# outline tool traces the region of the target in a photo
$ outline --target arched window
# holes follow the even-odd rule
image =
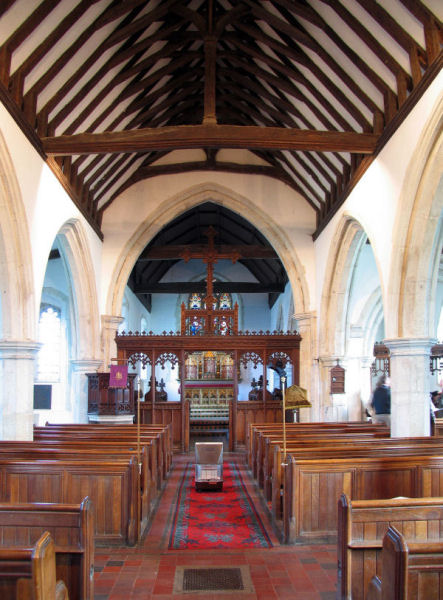
[[[232,299],[231,294],[230,294],[226,292],[225,293],[221,293],[218,300],[218,304],[220,309],[231,309],[232,307]]]
[[[213,309],[225,309],[227,310],[232,309],[232,298],[231,294],[226,292],[222,293],[218,292],[213,294],[215,300],[214,304]],[[199,309],[206,308],[202,293],[194,292],[189,295],[188,301],[188,305],[189,309]]]
[[[39,342],[42,344],[38,353],[37,364],[37,371],[36,380],[40,382],[56,383],[60,381],[62,356],[64,356],[63,347],[63,334],[61,320],[61,310],[55,306],[42,304],[41,307],[39,323]]]
[[[199,293],[194,292],[190,294],[188,302],[188,307],[191,309],[201,309],[202,307],[202,295]]]

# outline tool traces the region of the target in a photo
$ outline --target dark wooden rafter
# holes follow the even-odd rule
[[[287,124],[289,126],[293,126],[293,122],[289,123],[287,119],[290,114],[294,113],[298,116],[302,116],[298,112],[294,105],[289,102],[283,95],[277,83],[269,83],[269,86],[280,99],[283,106],[279,105],[280,111],[280,121]],[[311,199],[317,196],[317,200],[321,202],[316,194],[314,193],[312,188],[305,179],[302,178],[299,173],[294,173],[294,179],[301,180],[304,188],[310,192]],[[226,71],[230,73],[230,77],[232,77],[234,73],[238,73],[236,69],[226,69]],[[312,157],[312,153],[307,154],[307,161],[315,162],[315,158]],[[238,82],[237,90],[239,89],[241,82],[245,74],[239,75],[237,79],[241,79]],[[307,127],[312,127],[312,124],[308,122],[301,117],[304,120]],[[300,157],[298,152],[296,159],[297,163],[301,161]],[[293,171],[293,167],[286,161],[285,161],[291,171]],[[246,87],[249,89],[251,85],[249,78],[248,83]],[[324,162],[328,162],[323,155],[321,159]],[[343,161],[342,157],[338,154],[338,160]],[[334,169],[329,161],[328,167]],[[271,99],[274,105],[275,103],[273,96]],[[257,82],[256,88],[260,89]],[[253,85],[251,89],[255,89]],[[310,201],[308,196],[308,201]]]
[[[310,70],[317,79],[332,90],[347,107],[349,112],[355,117],[357,121],[361,121],[363,129],[368,126],[365,119],[340,89],[314,62],[309,56],[292,47],[287,44],[284,44],[265,34],[257,27],[246,26],[244,23],[238,23],[237,29],[249,35],[251,40],[256,40],[265,44],[277,53],[281,58],[293,60],[299,62]],[[376,106],[370,98],[349,78],[341,67],[331,61],[329,55],[322,57],[329,66],[333,65],[333,71],[337,76],[348,84],[350,88],[360,100],[366,104],[370,109],[374,110]],[[315,52],[320,55],[327,53],[322,53],[320,48]],[[289,36],[285,36],[288,40],[290,42]],[[289,66],[289,62],[285,63]]]
[[[376,0],[320,0],[368,48],[368,63],[352,42],[326,22],[318,2],[282,0],[243,0],[236,2],[165,0],[154,6],[146,0],[107,1],[99,11],[96,0],[81,0],[62,11],[59,0],[38,0],[0,48],[0,96],[15,118],[21,110],[20,125],[39,153],[54,152],[55,144],[67,142],[47,162],[95,229],[99,228],[103,212],[121,192],[140,179],[193,170],[208,170],[263,175],[278,179],[302,195],[318,214],[319,227],[323,227],[372,160],[371,156],[397,127],[426,88],[441,63],[442,25],[434,13],[420,0],[400,0],[400,10],[408,11],[423,28],[425,48],[403,26],[403,21]],[[178,164],[156,165],[157,161],[176,148],[203,148],[207,159]],[[228,147],[245,148],[267,163],[241,165],[219,160],[217,149]],[[73,154],[72,141],[86,142],[87,152],[94,152],[93,138],[117,145],[98,148],[102,155]],[[362,16],[366,14],[391,37],[399,52],[393,52],[376,37],[373,26]],[[71,31],[90,8],[97,16],[74,38]],[[94,35],[102,41],[75,67],[75,59]],[[57,6],[61,17],[49,29],[40,27]],[[0,7],[0,18],[16,8],[14,0],[5,0]],[[11,71],[11,56],[23,48],[23,60]],[[404,68],[396,58],[406,51],[410,68]],[[354,72],[345,70],[343,56],[353,64]],[[220,126],[215,137],[205,126]],[[336,146],[335,135],[342,137],[343,145]],[[396,77],[393,89],[388,72]],[[59,132],[72,138],[59,140]],[[35,37],[45,29],[45,38]],[[50,54],[57,44],[60,52]]]
[[[375,150],[377,135],[356,133],[352,131],[322,131],[300,130],[277,127],[265,128],[250,126],[212,125],[197,125],[195,126],[182,126],[162,127],[161,130],[148,128],[129,131],[107,132],[92,134],[86,133],[74,135],[42,138],[43,148],[48,155],[90,154],[170,149],[211,147],[220,148],[263,148],[285,150],[309,150],[351,152],[369,154]]]
[[[273,95],[267,89],[260,91],[260,84],[248,77],[245,84],[245,73],[237,71],[233,69],[225,69],[226,75],[229,79],[233,81],[237,89],[239,88],[241,83],[245,85],[245,89],[254,91],[256,96],[267,99],[271,105],[275,106],[280,115],[280,121],[289,127],[295,127],[297,121],[302,123],[308,129],[314,129],[312,122],[305,118],[303,114],[287,99],[279,89],[273,89]],[[334,170],[333,166],[326,158],[325,163],[329,169]],[[339,155],[338,159],[345,162]]]
[[[264,246],[236,244],[231,245],[221,244],[216,244],[215,248],[218,254],[225,255],[234,253],[238,254],[241,258],[254,259],[276,259],[278,256],[273,248]],[[139,256],[138,260],[142,262],[148,260],[150,261],[159,260],[182,259],[189,246],[184,244],[178,245],[169,244],[164,246],[153,246],[146,250]],[[192,252],[197,255],[202,255],[206,249],[206,245],[202,244],[192,244]]]
[[[101,124],[108,114],[115,110],[116,108],[125,97],[131,94],[130,88],[132,84],[130,83],[128,88],[121,93],[107,109],[98,116],[94,123],[90,126],[89,131],[92,131]],[[115,167],[116,163],[123,166],[128,160],[123,156],[120,161],[116,161],[114,156],[112,159],[107,160],[100,170],[102,174],[107,169],[112,170],[112,174],[104,184],[104,191],[111,188],[114,184],[114,180],[116,176],[116,171]],[[113,129],[117,128],[121,122],[126,116],[126,110],[117,117],[109,128]],[[97,161],[93,161],[89,168],[86,168],[83,173],[84,177],[87,178],[89,173],[96,165]],[[84,159],[84,157],[80,157],[75,162],[77,168],[80,166]],[[94,206],[97,206],[100,196],[96,195]],[[137,125],[134,118],[130,123],[129,127]],[[99,189],[97,185],[94,187],[95,193]],[[87,117],[88,111],[84,111],[84,115]],[[159,77],[159,73],[157,72],[156,76]],[[152,84],[155,85],[155,78]],[[119,172],[117,165],[117,173]]]
[[[156,293],[165,294],[189,294],[195,292],[199,292],[203,293],[206,289],[206,281],[201,282],[196,282],[158,283],[148,285],[144,284],[134,285],[132,290],[136,295],[143,294],[152,294]],[[225,292],[234,293],[250,293],[255,294],[260,293],[264,294],[275,293],[280,294],[284,292],[285,287],[284,283],[261,283],[239,282],[234,281],[232,282],[214,282],[214,293],[221,293]]]
[[[342,104],[347,108],[349,113],[362,125],[363,129],[367,129],[368,125],[364,117],[352,103],[345,96],[334,82],[322,72],[308,56],[294,45],[293,38],[282,32],[278,31],[279,35],[284,39],[286,43],[281,43],[266,34],[256,27],[252,29],[239,22],[237,28],[249,36],[245,41],[242,49],[246,55],[250,53],[253,47],[253,57],[262,61],[266,56],[260,49],[256,42],[260,42],[264,44],[275,52],[278,58],[277,62],[269,58],[277,70],[286,68],[292,72],[292,78],[298,75],[300,81],[304,81],[306,77],[297,69],[294,70],[294,64],[290,60],[301,63],[312,71],[314,76],[318,79],[337,96]],[[225,35],[224,39],[230,41],[236,45],[239,45],[239,37],[232,33],[229,37]],[[316,93],[315,86],[311,86],[310,91]],[[334,72],[340,71],[337,67]],[[287,73],[284,69],[283,74]],[[282,63],[280,67],[279,62]]]
[[[38,117],[40,121],[47,120],[47,115],[57,107],[83,77],[92,66],[99,61],[103,53],[103,49],[100,45],[90,56],[75,72],[58,91],[42,108]],[[118,50],[107,63],[108,69],[113,68],[126,61],[130,64],[134,59],[134,51],[136,57],[140,55],[146,50],[146,46],[150,43],[154,43],[158,38],[158,34],[145,40],[139,45],[132,39],[128,41],[121,47]],[[95,32],[97,28],[96,24],[92,24],[80,37],[48,71],[38,84],[40,89],[47,85],[55,75],[54,71],[59,69],[63,66],[63,62],[69,60],[77,52],[79,47]],[[101,80],[101,75],[95,75],[92,87]],[[81,100],[82,94],[87,93],[87,88],[84,88],[81,94],[77,96],[77,101]],[[56,123],[52,123],[53,130]]]
[[[313,159],[311,157],[309,154],[308,161],[303,161],[298,155],[297,158],[297,162],[300,163],[304,163],[304,167],[306,171],[307,168],[308,174],[309,172],[312,176],[312,171],[306,163]],[[306,180],[302,180],[304,181],[305,189],[311,190],[310,191],[312,196],[312,189],[308,183],[307,184]],[[276,90],[277,94],[280,93],[279,90]],[[282,120],[284,121],[281,116],[280,115],[280,120]]]
[[[397,61],[369,31],[357,18],[338,1],[324,0],[320,0],[326,4],[339,15],[342,20],[355,32],[366,45],[375,55],[396,77],[400,76],[409,81],[409,75]]]

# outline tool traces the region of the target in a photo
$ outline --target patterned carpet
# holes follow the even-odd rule
[[[254,548],[272,548],[272,543],[244,483],[241,473],[235,463],[224,463],[223,470],[223,491],[196,492],[194,482],[194,469],[190,462],[185,468],[183,477],[178,490],[174,518],[169,544],[170,549],[205,549],[221,548],[229,549]]]

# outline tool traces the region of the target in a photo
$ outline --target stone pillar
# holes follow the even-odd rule
[[[102,364],[102,360],[86,359],[70,361],[71,369],[71,401],[74,423],[88,423],[88,379],[85,373],[95,373]]]
[[[119,325],[123,322],[124,318],[120,316],[108,315],[102,315],[101,318],[102,330],[101,337],[102,341],[103,363],[102,369],[104,372],[109,371],[109,367],[111,363],[111,359],[117,357],[117,350],[115,340],[115,338]]]
[[[37,342],[25,341],[8,341],[2,340],[0,344],[0,439],[7,440],[17,440],[24,441],[33,439],[33,391],[35,371],[35,358],[40,346]]]
[[[301,408],[299,411],[299,422],[318,421],[320,413],[318,365],[314,358],[317,354],[316,349],[316,336],[317,318],[316,313],[313,311],[304,313],[296,313],[292,316],[297,322],[297,330],[302,339],[300,350],[300,386],[308,390],[308,398],[312,406],[311,408]]]
[[[390,351],[391,401],[391,437],[416,436],[425,436],[430,434],[430,351],[437,340],[430,338],[400,338],[383,340]]]

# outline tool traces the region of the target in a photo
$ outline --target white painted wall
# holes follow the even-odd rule
[[[315,241],[316,289],[315,308],[320,310],[327,260],[332,247],[332,239],[343,216],[350,216],[357,220],[369,237],[380,277],[384,306],[387,302],[387,291],[397,231],[397,223],[404,208],[401,203],[401,194],[411,161],[427,119],[431,117],[434,108],[439,98],[443,97],[443,73],[439,74],[393,137],[385,146],[357,184],[350,195]]]
[[[311,236],[315,226],[315,216],[312,208],[287,186],[275,180],[260,176],[212,173],[209,180],[206,172],[195,172],[188,174],[170,175],[139,182],[126,191],[107,209],[103,219],[102,228],[105,237],[103,251],[103,279],[101,293],[101,312],[109,312],[112,301],[112,286],[121,272],[123,262],[131,248],[134,253],[132,266],[143,248],[166,223],[195,205],[204,201],[218,201],[217,194],[228,207],[252,222],[279,252],[281,260],[295,283],[296,276],[290,264],[296,259],[299,265],[301,278],[305,277],[310,290],[315,286],[314,248]]]
[[[63,224],[70,220],[78,220],[82,225],[90,248],[94,271],[98,289],[100,289],[101,257],[101,241],[65,192],[54,175],[25,137],[5,108],[0,103],[0,130],[6,141],[15,170],[27,216],[31,241],[32,253],[29,259],[32,263],[35,289],[36,315],[38,314],[41,294],[49,253],[55,238]]]

